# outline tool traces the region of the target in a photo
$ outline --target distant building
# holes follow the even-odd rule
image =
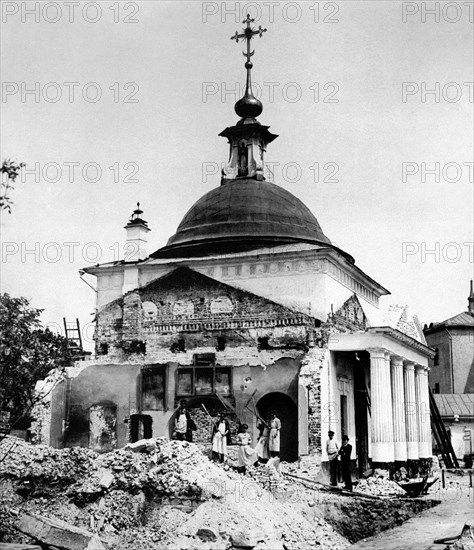
[[[435,349],[436,355],[430,360],[429,383],[442,419],[451,437],[451,442],[456,455],[460,459],[465,459],[474,452],[474,308],[474,300],[473,281],[471,281],[468,302],[468,311],[460,313],[442,322],[434,323],[424,327],[424,333],[428,345]]]
[[[443,421],[450,434],[452,445],[457,458],[467,460],[468,455],[472,457],[474,452],[474,393],[466,394],[435,394],[434,398]],[[472,468],[472,458],[470,460],[471,466],[465,465]]]
[[[448,319],[438,323],[431,323],[428,328],[425,324],[424,331],[427,344],[435,349],[436,355],[430,362],[429,383],[434,393],[453,394],[474,393],[474,301],[473,280],[470,284],[470,294],[468,298],[468,311],[460,313]]]

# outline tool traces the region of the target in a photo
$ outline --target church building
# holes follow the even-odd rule
[[[331,429],[339,442],[343,434],[349,435],[357,471],[426,459],[432,456],[428,380],[429,358],[434,356],[418,323],[403,308],[385,313],[378,302],[390,292],[360,269],[351,255],[333,244],[312,213],[298,197],[264,178],[264,153],[277,137],[259,119],[263,104],[252,95],[250,41],[266,29],[254,29],[248,16],[242,34],[232,37],[246,41],[246,94],[234,105],[238,121],[219,134],[228,141],[229,157],[219,184],[193,204],[163,249],[147,251],[148,222],[139,205],[125,227],[128,253],[123,260],[84,268],[84,272],[97,278],[95,356],[68,369],[67,377],[48,395],[52,406],[43,413],[41,428],[43,442],[59,447],[83,445],[103,452],[143,437],[172,436],[177,406],[184,399],[197,426],[194,442],[209,443],[211,418],[218,410],[227,409],[234,428],[238,421],[248,424],[254,443],[258,436],[256,414],[264,418],[274,411],[281,420],[281,460],[294,461],[307,455],[326,463],[325,439]]]

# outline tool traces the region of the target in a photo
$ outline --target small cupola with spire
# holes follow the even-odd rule
[[[470,283],[470,293],[468,297],[468,312],[474,315],[474,295],[473,280],[471,280]]]
[[[264,154],[267,145],[278,136],[269,132],[269,127],[261,125],[256,119],[263,111],[263,104],[253,95],[251,81],[251,70],[253,66],[251,59],[255,52],[250,50],[250,43],[254,36],[258,35],[262,37],[263,33],[268,31],[260,26],[256,30],[250,26],[254,21],[247,13],[247,18],[243,22],[246,26],[241,34],[237,32],[230,38],[237,42],[241,39],[246,41],[247,49],[243,54],[246,58],[245,68],[247,72],[246,79],[246,86],[244,96],[236,103],[234,108],[236,113],[240,118],[236,125],[226,129],[218,135],[227,138],[230,146],[229,160],[222,171],[221,184],[237,179],[251,178],[261,181],[265,179],[264,174]]]
[[[148,227],[148,222],[142,218],[143,211],[140,208],[140,203],[137,203],[137,207],[133,212],[128,223],[125,227],[126,231],[126,235],[125,254],[124,261],[128,263],[133,262],[141,261],[148,258],[147,249],[147,234],[150,230]]]

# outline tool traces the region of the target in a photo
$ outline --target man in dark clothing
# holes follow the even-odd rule
[[[351,465],[351,459],[352,447],[349,443],[349,438],[346,434],[342,438],[342,445],[338,453],[341,458],[341,465],[342,475],[346,490],[352,491]]]

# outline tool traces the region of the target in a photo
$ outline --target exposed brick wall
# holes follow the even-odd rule
[[[303,360],[299,376],[301,384],[307,388],[308,392],[308,426],[309,448],[310,453],[322,453],[321,423],[322,419],[321,412],[321,372],[325,361],[327,361],[328,349],[313,348],[308,353]]]
[[[128,293],[120,300],[116,300],[103,308],[97,315],[96,350],[98,354],[119,355],[121,347],[127,353],[134,352],[133,346],[138,342],[146,342],[146,352],[152,354],[177,344],[179,339],[185,339],[187,349],[209,346],[215,349],[217,345],[217,337],[225,337],[225,347],[253,346],[258,347],[259,338],[268,338],[269,348],[305,348],[309,333],[314,329],[315,320],[306,315],[295,312],[271,301],[219,282],[189,269],[181,268],[139,289]]]

